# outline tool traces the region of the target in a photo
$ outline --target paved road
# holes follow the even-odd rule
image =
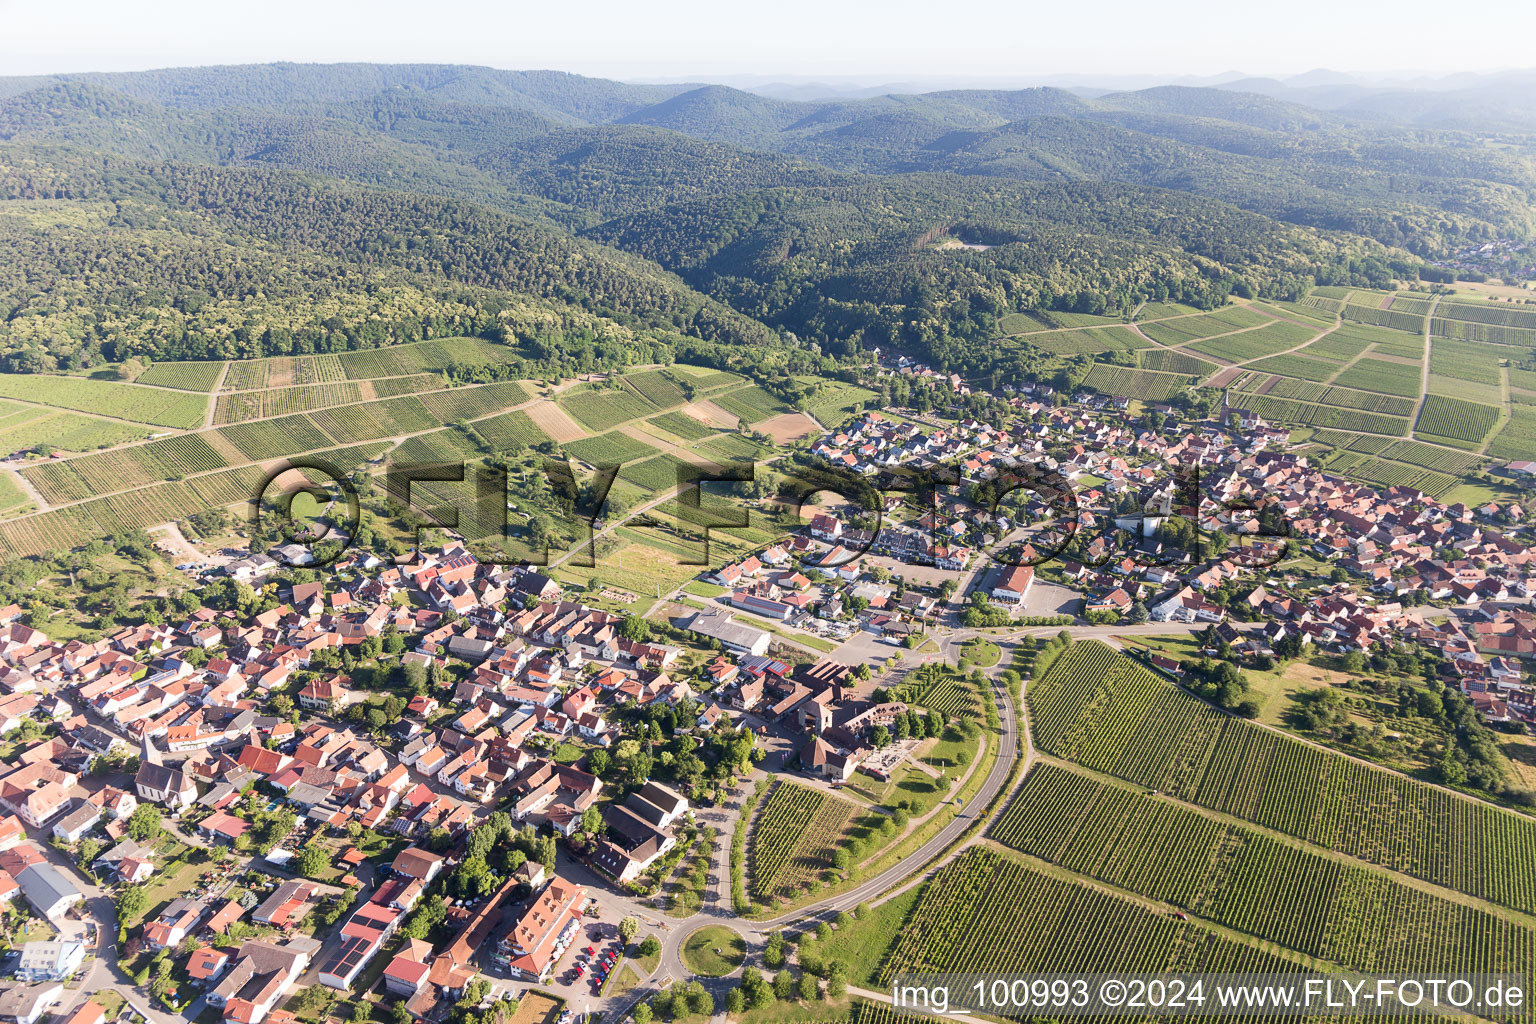
[[[1022,748],[1026,769],[1035,759],[1027,728],[1005,687],[996,678],[1011,660],[1005,656],[989,673],[999,714],[998,756],[966,808],[925,843],[880,874],[845,891],[773,918],[747,920],[735,916],[731,900],[730,841],[744,795],[752,791],[744,785],[714,823],[721,832],[707,898],[697,914],[668,928],[662,936],[662,956],[653,978],[622,998],[593,1002],[592,1010],[620,1014],[636,1002],[651,995],[665,978],[692,980],[679,955],[686,935],[707,924],[726,924],[745,937],[750,954],[761,952],[769,932],[791,925],[829,918],[867,902],[875,904],[924,878],[928,872],[958,854],[976,838],[962,839],[1008,782]],[[723,979],[697,979],[718,996],[736,983],[736,975]],[[959,639],[946,635],[940,642],[954,648],[973,631],[959,631]]]

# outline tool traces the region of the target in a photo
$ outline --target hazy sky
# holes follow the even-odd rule
[[[1529,43],[1536,20],[1529,0],[1488,0],[1461,11],[1424,0],[1404,0],[1390,5],[1349,0],[1291,0],[1285,4],[1217,3],[1210,0],[1099,0],[1093,3],[1025,0],[784,0],[748,5],[708,0],[553,0],[538,4],[473,0],[261,0],[235,4],[210,0],[0,0],[0,74],[137,69],[196,64],[291,61],[465,62],[508,68],[551,68],[611,77],[680,79],[749,74],[909,79],[927,76],[1026,77],[1066,73],[1204,75],[1237,69],[1254,74],[1292,74],[1319,67],[1368,72],[1412,69],[1436,72],[1523,67],[1536,63]]]

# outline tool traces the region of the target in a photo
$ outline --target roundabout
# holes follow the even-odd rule
[[[725,977],[735,972],[746,961],[747,945],[745,938],[734,930],[723,925],[709,925],[695,930],[684,938],[679,953],[684,966],[695,974],[710,977]]]

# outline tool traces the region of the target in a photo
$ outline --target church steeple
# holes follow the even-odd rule
[[[140,764],[164,765],[161,753],[155,746],[147,729],[142,736]]]

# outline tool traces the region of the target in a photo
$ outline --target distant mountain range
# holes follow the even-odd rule
[[[288,252],[284,266],[390,265],[400,287],[434,294],[433,276],[452,284],[563,297],[605,314],[639,316],[650,302],[663,312],[649,319],[708,337],[768,340],[762,325],[822,344],[911,333],[923,317],[937,318],[924,344],[936,352],[945,336],[984,337],[990,316],[1029,306],[1113,310],[1150,294],[1209,304],[1235,290],[1295,294],[1317,280],[1381,282],[1465,245],[1536,231],[1536,74],[1481,76],[1418,89],[1361,83],[1332,73],[1109,91],[1088,88],[948,89],[815,99],[815,91],[689,83],[633,84],[561,73],[450,65],[273,64],[0,79],[0,199],[57,195],[79,203],[109,202],[113,244],[163,244],[176,229],[177,288],[195,284],[184,240],[215,224],[226,255],[254,242]],[[13,261],[0,285],[0,311],[36,307],[31,266],[73,229],[91,253],[102,240],[62,216],[44,226],[0,213],[0,262]],[[365,233],[347,211],[369,206],[410,222],[411,231]],[[986,241],[992,248],[936,251],[929,243],[947,235]],[[303,195],[327,208],[330,220],[298,225]],[[443,246],[444,265],[421,257],[458,232],[474,240],[470,248]],[[463,296],[413,300],[426,319]],[[112,311],[97,310],[84,330],[110,336]],[[483,262],[487,252],[516,263],[505,275]],[[197,187],[167,165],[200,165]],[[284,289],[296,304],[309,286],[293,276]],[[95,206],[69,215],[83,225],[104,214]],[[552,254],[549,266],[525,259],[528,246]],[[204,196],[237,196],[233,214]],[[269,211],[258,197],[264,188],[282,194]],[[120,305],[134,282],[111,283]],[[47,344],[37,329],[21,345]]]

